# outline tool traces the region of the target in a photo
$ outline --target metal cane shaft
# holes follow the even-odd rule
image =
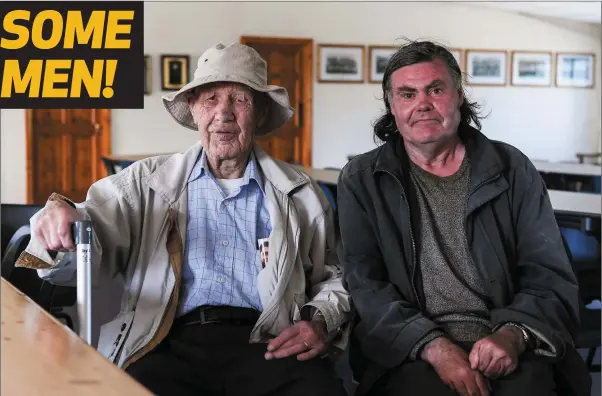
[[[79,321],[79,335],[85,342],[91,345],[92,341],[91,310],[91,286],[92,230],[92,226],[91,221],[79,221],[75,222],[75,240],[77,248],[77,309]]]

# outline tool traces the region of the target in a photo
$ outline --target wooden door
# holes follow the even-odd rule
[[[26,127],[28,204],[44,204],[49,196],[54,192],[61,194],[76,202],[83,202],[91,184],[107,175],[106,170],[101,159],[101,155],[109,155],[111,151],[110,110],[106,109],[37,109],[26,111]]]
[[[291,105],[295,110],[294,116],[283,126],[264,137],[255,140],[270,156],[291,163],[311,167],[312,113],[312,75],[313,41],[309,39],[275,38],[242,36],[240,42],[255,49],[267,63],[268,69],[268,83],[281,86],[287,89]]]

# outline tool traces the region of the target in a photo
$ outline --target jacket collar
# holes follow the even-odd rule
[[[146,182],[150,188],[157,192],[161,197],[171,205],[177,200],[184,191],[192,171],[202,151],[202,146],[200,141],[183,153],[173,154],[162,164],[146,178]],[[266,153],[256,144],[254,144],[253,151],[257,163],[264,178],[264,184],[267,180],[278,190],[287,195],[293,190],[307,183],[307,178],[303,177],[301,173],[292,166],[272,158]]]
[[[475,190],[479,185],[499,175],[506,167],[492,142],[479,131],[471,126],[462,123],[459,129],[459,136],[465,146],[471,169],[471,191]],[[408,171],[409,162],[409,158],[403,144],[403,140],[398,133],[397,135],[387,141],[382,147],[375,163],[374,173],[381,171],[393,174],[393,175],[404,181]]]
[[[308,178],[292,165],[286,163],[271,157],[256,144],[254,144],[253,150],[257,162],[265,179],[271,183],[275,188],[285,195],[287,195],[294,190],[309,182]]]

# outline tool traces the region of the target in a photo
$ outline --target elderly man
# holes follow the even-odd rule
[[[354,370],[361,383],[360,394],[369,391],[375,395],[552,395],[567,379],[553,376],[558,365],[573,368],[573,373],[564,372],[572,382],[575,393],[588,394],[589,377],[573,347],[572,341],[578,321],[578,290],[545,187],[530,160],[513,146],[489,140],[481,132],[477,105],[465,99],[460,69],[451,52],[433,42],[411,42],[398,50],[389,61],[382,84],[386,113],[375,123],[374,132],[385,144],[372,151],[355,157],[343,170],[337,187],[344,277],[358,314],[351,354]]]
[[[193,81],[178,91],[163,98],[166,109],[179,124],[201,133],[201,141],[184,153],[146,159],[92,185],[85,203],[77,205],[58,195],[51,196],[44,209],[31,220],[34,236],[20,260],[20,265],[38,269],[43,278],[56,283],[73,283],[75,274],[70,224],[83,217],[93,220],[93,280],[123,274],[126,286],[120,314],[101,328],[98,350],[154,393],[164,395],[345,395],[343,388],[326,356],[345,347],[350,298],[341,283],[341,271],[336,258],[333,212],[317,184],[295,167],[273,159],[253,144],[253,138],[281,127],[293,114],[285,88],[267,84],[266,62],[252,48],[237,44],[226,46],[220,44],[201,54]],[[54,258],[48,251],[60,251]]]

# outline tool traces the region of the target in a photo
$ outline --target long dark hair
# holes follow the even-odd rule
[[[378,138],[383,141],[387,141],[390,137],[398,133],[394,117],[391,112],[390,104],[391,92],[391,83],[390,78],[393,72],[403,67],[419,63],[441,60],[445,64],[451,75],[454,83],[457,89],[461,89],[464,95],[464,99],[460,109],[461,116],[460,127],[463,124],[468,125],[472,122],[477,129],[481,130],[481,124],[480,120],[485,118],[479,114],[480,106],[477,102],[470,102],[467,98],[463,85],[462,72],[453,54],[444,46],[431,41],[411,41],[406,39],[408,43],[400,47],[397,51],[390,59],[387,65],[384,73],[382,85],[383,95],[386,111],[374,124],[374,130],[375,140]]]

